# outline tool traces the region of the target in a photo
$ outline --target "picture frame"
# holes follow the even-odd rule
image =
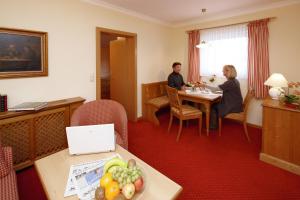
[[[19,29],[5,28],[0,27],[0,79],[12,78],[31,77],[44,76],[48,76],[48,36],[47,32],[36,31]]]

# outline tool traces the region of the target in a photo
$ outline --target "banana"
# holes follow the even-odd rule
[[[104,164],[103,175],[108,172],[108,171],[111,167],[118,166],[123,167],[127,167],[127,163],[125,162],[121,159],[116,157],[117,158],[114,158],[106,162],[105,166]]]
[[[107,172],[113,173],[113,170],[114,172],[116,168],[120,166],[115,166],[117,165],[113,166],[110,166],[112,167],[108,168]]]

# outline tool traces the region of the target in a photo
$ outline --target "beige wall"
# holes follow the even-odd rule
[[[88,4],[79,0],[0,0],[0,27],[6,27],[44,31],[48,32],[49,42],[49,77],[9,79],[0,80],[0,93],[4,93],[8,95],[10,106],[26,101],[46,101],[76,96],[81,96],[89,100],[95,99],[95,73],[96,63],[95,30],[97,26],[112,29],[130,32],[137,33],[137,53],[138,115],[141,116],[141,83],[162,80],[166,78],[172,58],[170,57],[169,50],[172,44],[168,37],[171,33],[172,29],[164,26],[142,20],[93,5]]]
[[[279,72],[284,74],[288,80],[300,80],[300,55],[300,22],[300,4],[242,16],[198,24],[181,28],[170,28],[135,18],[96,6],[88,4],[78,0],[0,0],[0,27],[6,27],[46,31],[49,35],[49,76],[38,78],[25,78],[0,80],[0,93],[8,93],[9,101],[9,106],[25,101],[45,101],[76,96],[81,96],[89,100],[95,99],[95,65],[96,61],[95,48],[95,27],[101,27],[137,33],[137,61],[138,115],[141,116],[141,83],[165,80],[171,69],[170,65],[175,60],[183,63],[183,73],[186,78],[187,70],[187,36],[184,31],[199,28],[212,27],[268,17],[278,17],[269,24],[270,33],[270,66],[271,72]],[[262,115],[260,101],[253,101],[250,110],[249,122],[260,126]],[[246,90],[246,80],[241,80],[244,94]]]
[[[188,30],[212,27],[230,24],[242,22],[269,17],[276,17],[276,19],[270,21],[269,26],[269,31],[270,35],[269,42],[270,69],[271,73],[277,72],[281,73],[290,81],[300,81],[300,58],[299,54],[300,50],[300,4],[296,4],[290,6],[279,8],[236,17],[220,20],[207,22],[180,28],[174,37],[173,43],[175,46],[174,48],[178,50],[177,55],[178,59],[184,62],[184,66],[187,66],[187,35],[184,31]],[[261,125],[262,121],[262,112],[261,101],[256,100],[251,103],[248,121],[253,124]],[[247,80],[240,80],[243,94],[245,94],[247,89]],[[183,73],[187,75],[187,67],[186,67]],[[221,78],[219,82],[224,81]]]

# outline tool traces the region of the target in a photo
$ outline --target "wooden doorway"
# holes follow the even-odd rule
[[[137,36],[135,33],[131,33],[97,27],[96,30],[96,99],[101,99],[105,98],[114,100],[122,104],[126,110],[128,119],[132,121],[137,121],[137,80],[136,75],[136,50]]]

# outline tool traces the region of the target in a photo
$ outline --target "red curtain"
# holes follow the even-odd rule
[[[195,30],[188,33],[188,79],[187,77],[188,82],[195,82],[200,81],[200,75],[199,71],[200,71],[199,51],[200,49],[196,47],[200,42],[200,30]]]
[[[254,90],[254,94],[256,98],[263,98],[267,96],[268,92],[268,88],[263,84],[269,76],[269,55],[268,42],[269,36],[268,25],[269,19],[262,19],[264,20],[253,21],[248,24],[248,87]]]

